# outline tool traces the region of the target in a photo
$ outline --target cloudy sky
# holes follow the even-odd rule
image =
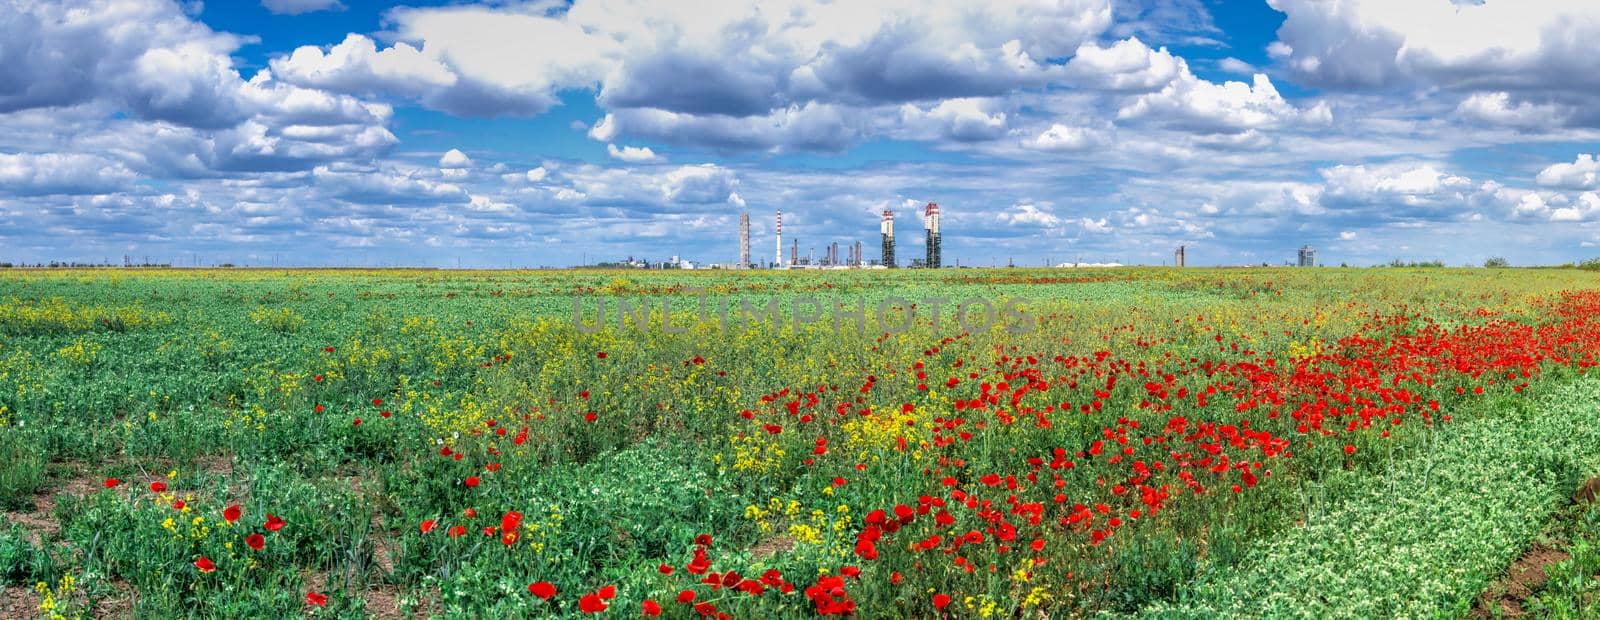
[[[601,0],[391,4],[351,0],[0,0],[0,261],[139,259],[264,264],[532,266],[678,254],[705,262],[736,260],[738,214],[751,213],[753,258],[771,260],[773,212],[784,210],[786,239],[799,237],[802,253],[834,241],[876,247],[879,211],[896,210],[902,258],[921,253],[917,206],[934,200],[942,205],[945,262],[969,265],[1085,261],[1160,264],[1186,244],[1190,264],[1283,263],[1303,244],[1314,245],[1325,264],[1441,259],[1456,265],[1504,255],[1515,264],[1564,262],[1600,254],[1600,3],[1584,0],[998,0],[984,3],[934,0]]]

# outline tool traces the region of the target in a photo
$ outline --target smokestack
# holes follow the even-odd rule
[[[882,246],[882,263],[886,268],[891,268],[895,267],[895,258],[894,235],[893,231],[894,217],[893,211],[886,209],[882,212],[881,228]]]
[[[792,241],[790,259],[790,264],[798,264],[798,240],[796,239]]]
[[[936,269],[941,267],[941,237],[939,225],[940,221],[940,209],[936,203],[930,202],[925,206],[924,222],[926,237],[926,249],[925,266]]]
[[[862,253],[862,243],[858,240],[854,242],[852,266],[857,267],[861,267],[863,262]]]
[[[777,211],[776,232],[776,251],[775,255],[774,268],[782,268],[784,265],[782,251],[782,226],[781,209]]]
[[[739,234],[740,242],[739,263],[736,269],[747,269],[750,264],[749,229],[749,214],[747,212],[741,214],[739,222]]]

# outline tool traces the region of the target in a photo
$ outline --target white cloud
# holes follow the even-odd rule
[[[1234,57],[1227,57],[1218,62],[1218,69],[1230,73],[1239,75],[1252,76],[1256,73],[1261,72],[1258,68],[1244,61]]]
[[[677,203],[708,203],[729,201],[731,197],[736,197],[735,190],[739,181],[731,170],[712,164],[703,164],[696,166],[683,166],[665,174],[661,182],[661,193],[667,200]]]
[[[295,15],[311,12],[330,10],[345,10],[344,5],[338,0],[261,0],[261,5],[274,14]]]
[[[1592,192],[1586,192],[1579,197],[1575,204],[1551,211],[1549,218],[1552,222],[1571,222],[1595,220],[1600,214],[1600,197]]]
[[[473,160],[460,150],[452,148],[441,156],[438,162],[439,168],[444,169],[463,169],[472,167],[474,163]]]
[[[1112,228],[1106,218],[1093,219],[1085,217],[1081,218],[1077,221],[1078,226],[1085,232],[1097,234],[1108,234],[1112,232]]]
[[[111,161],[99,156],[84,154],[0,154],[0,186],[8,193],[20,195],[79,194],[105,194],[127,187],[135,178],[134,173],[120,163]]]
[[[1233,81],[1218,84],[1197,78],[1192,74],[1186,73],[1157,92],[1140,96],[1117,112],[1119,119],[1135,119],[1152,118],[1157,123],[1204,132],[1237,132],[1253,129],[1274,127],[1297,120],[1324,122],[1330,121],[1330,113],[1325,104],[1302,111],[1283,99],[1266,74],[1256,74],[1251,84]]]
[[[1354,240],[1358,237],[1358,233],[1351,231],[1343,231],[1339,233],[1338,238],[1343,241],[1349,241]]]
[[[1100,141],[1099,136],[1094,132],[1086,128],[1074,127],[1056,123],[1036,136],[1023,141],[1023,146],[1027,148],[1044,151],[1080,151],[1097,145]]]
[[[1165,48],[1153,50],[1136,37],[1114,43],[1109,48],[1088,42],[1078,48],[1074,56],[1067,64],[1068,71],[1081,83],[1108,90],[1145,92],[1162,88],[1189,71],[1184,60],[1173,55]]]
[[[980,98],[958,98],[945,100],[927,109],[908,103],[900,107],[897,129],[906,133],[908,137],[923,139],[939,138],[963,142],[971,142],[995,139],[1005,134],[1007,129],[1007,113],[995,109],[998,105],[995,100]]]
[[[1557,163],[1544,168],[1537,176],[1536,180],[1540,186],[1570,189],[1592,189],[1600,187],[1600,160],[1588,154],[1580,154],[1573,163]]]
[[[1600,4],[1565,0],[1527,0],[1516,2],[1453,3],[1440,0],[1397,2],[1386,0],[1354,0],[1340,3],[1315,0],[1269,0],[1270,6],[1287,14],[1275,54],[1296,76],[1316,86],[1340,88],[1367,88],[1409,83],[1421,83],[1465,90],[1506,91],[1557,91],[1584,97],[1600,87],[1600,55],[1595,55],[1589,42],[1600,36]]]
[[[610,157],[629,163],[640,163],[660,161],[664,158],[659,157],[648,147],[641,147],[625,146],[619,149],[615,144],[607,144],[607,151]]]
[[[1521,101],[1513,105],[1510,94],[1505,92],[1494,92],[1490,93],[1476,93],[1463,100],[1457,107],[1456,112],[1463,117],[1488,124],[1530,129],[1535,129],[1555,127],[1565,124],[1570,114],[1564,107],[1552,104],[1537,104],[1527,101]]]
[[[547,176],[548,172],[546,168],[542,166],[528,170],[525,175],[528,182],[537,183],[544,180]]]
[[[1019,203],[1008,210],[1000,213],[1000,220],[1014,226],[1026,226],[1042,228],[1054,228],[1061,225],[1062,221],[1058,216],[1044,210],[1032,203]]]
[[[870,0],[848,3],[823,3],[801,0],[756,5],[730,0],[692,5],[631,0],[578,0],[564,11],[544,13],[519,9],[466,6],[399,9],[389,14],[402,56],[422,56],[414,62],[398,63],[386,73],[397,80],[410,73],[455,79],[426,81],[427,88],[400,91],[438,109],[473,114],[536,113],[554,104],[558,89],[600,86],[600,102],[609,108],[657,108],[678,113],[747,116],[813,103],[849,100],[893,102],[994,94],[1043,80],[1053,69],[1043,59],[1064,57],[1111,25],[1111,10],[1107,0],[1009,0],[980,12],[958,1]],[[391,50],[369,52],[362,41],[347,40],[341,46],[361,44],[358,54],[304,48],[283,63],[284,75],[332,88],[342,80],[313,80],[308,76],[344,74],[354,83],[373,84],[383,71],[368,68]]]
[[[1342,165],[1320,171],[1326,183],[1328,195],[1332,197],[1353,198],[1367,200],[1382,196],[1396,197],[1402,200],[1445,194],[1456,195],[1472,189],[1474,183],[1468,178],[1446,173],[1429,164],[1415,165],[1400,164],[1376,166],[1356,165]]]

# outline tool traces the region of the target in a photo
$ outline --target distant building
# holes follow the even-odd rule
[[[1174,266],[1178,267],[1182,267],[1186,266],[1186,247],[1182,245],[1179,245],[1175,252],[1174,259]]]
[[[739,261],[736,269],[747,269],[751,263],[750,258],[749,233],[750,229],[749,212],[740,214],[739,225]]]
[[[1306,245],[1298,250],[1298,257],[1297,266],[1302,267],[1312,267],[1316,266],[1316,259],[1315,250],[1311,245]]]
[[[881,265],[887,268],[893,268],[896,262],[893,226],[894,222],[894,213],[886,208],[882,213],[881,227],[882,249]]]

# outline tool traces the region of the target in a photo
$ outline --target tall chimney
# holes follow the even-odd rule
[[[886,268],[891,268],[895,267],[895,253],[893,228],[894,220],[893,210],[885,209],[882,213],[881,227],[882,247],[882,263]]]
[[[777,211],[776,232],[776,251],[774,264],[774,268],[782,268],[784,265],[782,250],[782,226],[781,209]]]

